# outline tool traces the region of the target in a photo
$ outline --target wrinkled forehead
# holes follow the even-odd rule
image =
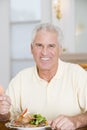
[[[38,31],[34,39],[33,44],[38,43],[42,44],[47,46],[48,45],[58,44],[58,39],[57,35],[53,30],[52,32],[45,30],[42,30]]]

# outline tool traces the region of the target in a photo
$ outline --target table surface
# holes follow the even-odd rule
[[[15,130],[17,129],[6,128],[5,125],[6,122],[1,122],[0,120],[0,130]],[[87,130],[87,127],[83,128],[77,129],[80,130]],[[45,129],[48,130],[50,130],[50,128]]]

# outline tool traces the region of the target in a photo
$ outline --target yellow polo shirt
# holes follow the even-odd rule
[[[60,60],[59,59],[59,64],[58,69],[55,75],[49,83],[39,77],[37,71],[36,66],[29,68],[25,69],[18,73],[16,77],[13,78],[7,90],[7,95],[9,95],[12,101],[12,105],[11,110],[12,115],[14,115],[15,112],[25,110],[23,109],[28,108],[29,112],[32,113],[39,113],[46,117],[48,118],[46,119],[53,119],[57,117],[57,116],[61,114],[68,115],[76,115],[83,112],[87,111],[87,72],[84,70],[78,65],[64,62]]]

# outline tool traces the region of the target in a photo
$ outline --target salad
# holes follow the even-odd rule
[[[32,114],[28,113],[28,111],[26,108],[17,118],[11,121],[11,125],[17,127],[41,127],[49,125],[48,124],[47,119],[40,114]]]

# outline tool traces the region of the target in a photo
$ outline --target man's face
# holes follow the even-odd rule
[[[34,40],[34,41],[33,45],[31,45],[31,50],[37,66],[38,68],[38,69],[42,70],[46,70],[48,71],[54,69],[54,67],[57,67],[58,63],[58,61],[60,50],[58,43],[58,41],[57,34],[55,32],[51,32],[43,30],[39,30],[41,31],[38,31]]]

